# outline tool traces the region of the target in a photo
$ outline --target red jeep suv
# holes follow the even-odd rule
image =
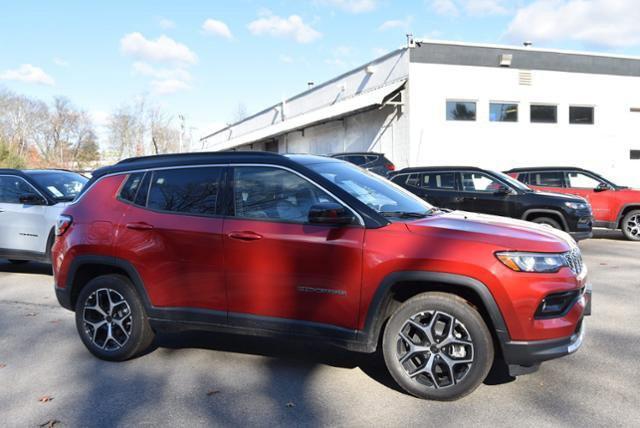
[[[380,345],[388,370],[403,389],[419,397],[446,400],[469,394],[484,380],[496,355],[504,359],[516,375],[534,370],[542,361],[570,354],[580,347],[584,334],[583,317],[590,312],[591,293],[580,251],[568,234],[540,225],[497,217],[439,210],[390,182],[349,163],[325,157],[247,152],[228,152],[156,156],[132,159],[96,171],[80,197],[59,217],[53,253],[56,294],[61,305],[75,312],[78,333],[89,351],[105,360],[125,360],[140,354],[151,344],[155,332],[166,330],[204,329],[326,343],[354,351],[374,353]]]
[[[551,167],[535,168],[518,168],[510,170],[506,173],[536,189],[552,192],[576,195],[586,198],[592,207],[595,221],[594,227],[601,227],[611,229],[621,229],[626,239],[634,241],[640,241],[640,190],[635,190],[620,186],[593,172],[579,168],[571,167]]]

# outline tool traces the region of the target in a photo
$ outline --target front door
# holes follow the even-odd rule
[[[336,202],[334,198],[312,183],[292,171],[276,167],[258,166],[236,166],[230,174],[232,186],[229,208],[230,212],[224,223],[224,253],[230,322],[250,321],[258,323],[273,321],[268,326],[288,328],[291,320],[307,321],[352,329],[356,329],[360,294],[363,242],[365,230],[362,226],[335,227],[308,224],[308,214],[312,205],[324,202]]]
[[[211,317],[218,315],[218,322],[226,322],[226,297],[224,280],[223,217],[218,214],[220,189],[225,167],[193,167],[147,172],[143,179],[142,174],[131,174],[120,192],[119,202],[125,212],[118,230],[116,247],[119,251],[118,257],[130,261],[139,273],[153,306],[160,308],[179,308],[189,311],[194,309],[207,309],[207,321],[212,321]]]
[[[483,172],[468,171],[460,173],[461,183],[461,195],[462,199],[460,209],[468,211],[509,217],[513,216],[517,195],[499,191],[507,185]]]
[[[20,196],[26,194],[35,194],[40,196],[37,190],[21,177],[10,175],[2,175],[0,179],[0,249],[23,252],[36,253],[45,253],[51,225],[44,221],[47,207],[46,200],[42,197],[41,204],[35,205],[20,203]]]
[[[611,216],[611,207],[609,206],[610,194],[611,190],[607,190],[600,192],[596,192],[596,188],[601,184],[601,181],[590,175],[579,171],[567,171],[565,179],[566,185],[570,193],[580,196],[588,200],[592,208],[595,219],[601,221],[608,221]]]

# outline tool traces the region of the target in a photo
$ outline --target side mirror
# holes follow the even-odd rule
[[[34,193],[24,193],[19,196],[19,201],[21,204],[30,205],[45,205],[46,201],[39,195]]]
[[[608,184],[604,183],[600,183],[594,190],[596,192],[602,192],[606,191],[611,190],[611,188]]]
[[[502,196],[506,196],[512,194],[512,192],[510,188],[504,185],[501,185],[494,193],[497,195]]]
[[[355,223],[355,216],[350,211],[340,204],[334,203],[321,203],[311,206],[308,216],[309,223],[315,224],[334,225],[349,225]]]

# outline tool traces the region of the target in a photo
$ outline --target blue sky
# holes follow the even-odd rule
[[[66,95],[78,106],[90,112],[100,125],[113,109],[142,95],[172,115],[183,114],[199,134],[232,120],[240,103],[251,113],[305,89],[308,81],[321,82],[405,44],[405,33],[412,32],[416,37],[505,44],[518,43],[529,38],[538,46],[640,55],[640,12],[636,0],[418,0],[412,1],[372,0],[180,1],[46,2],[23,0],[5,3],[0,18],[0,38],[3,42],[0,58],[0,87],[49,101],[55,95]]]

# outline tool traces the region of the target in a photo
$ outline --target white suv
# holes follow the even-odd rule
[[[20,263],[32,260],[50,263],[50,251],[54,238],[54,228],[57,217],[63,210],[80,192],[88,178],[74,172],[59,170],[28,170],[0,169],[0,258],[8,259],[13,263]]]

